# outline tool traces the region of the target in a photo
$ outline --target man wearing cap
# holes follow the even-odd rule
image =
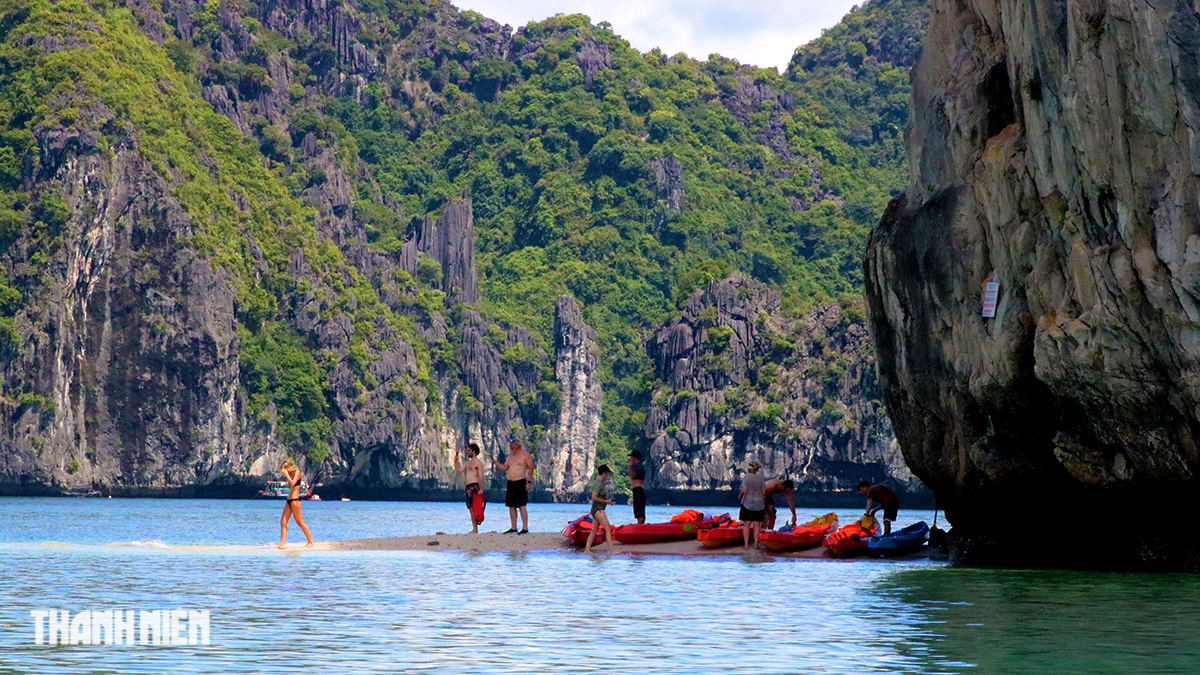
[[[646,496],[643,486],[646,472],[640,451],[630,452],[628,473],[632,489],[632,499],[634,516],[639,524],[645,523],[645,516]]]
[[[531,490],[534,468],[531,456],[522,447],[518,441],[512,440],[510,444],[510,451],[505,462],[499,462],[493,456],[492,461],[494,467],[505,471],[508,478],[505,503],[509,507],[512,528],[504,533],[528,534],[528,514],[527,510],[528,494]],[[523,526],[519,533],[517,530],[517,515],[519,509]]]

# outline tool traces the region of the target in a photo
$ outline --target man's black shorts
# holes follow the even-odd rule
[[[505,501],[506,507],[519,507],[526,506],[528,502],[528,493],[526,487],[527,480],[524,479],[516,481],[508,480]]]
[[[635,519],[645,519],[646,495],[643,487],[634,487],[632,490],[632,495],[633,511]]]
[[[898,499],[893,502],[879,506],[877,506],[871,511],[871,516],[882,508],[883,514],[883,519],[885,520],[894,522],[897,518],[900,503]]]
[[[898,499],[897,500],[883,506],[883,519],[889,521],[894,521],[897,519],[898,511],[900,503]]]

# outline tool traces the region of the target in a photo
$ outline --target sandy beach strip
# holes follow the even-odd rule
[[[311,551],[454,551],[479,552],[557,551],[583,554],[583,547],[576,547],[559,533],[537,532],[521,535],[490,532],[477,534],[445,534],[316,542]],[[824,546],[788,553],[773,553],[766,550],[748,551],[739,546],[710,549],[695,540],[646,544],[614,544],[614,555],[725,556],[741,557],[748,555],[759,557],[819,559],[828,557]],[[609,548],[605,545],[593,545],[593,553],[607,554]],[[922,552],[895,559],[909,560],[928,557]],[[304,543],[289,544],[285,551],[304,550]]]

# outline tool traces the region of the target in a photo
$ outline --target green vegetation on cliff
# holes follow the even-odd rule
[[[737,271],[782,290],[784,311],[794,316],[826,301],[852,302],[861,292],[861,254],[867,232],[905,180],[902,130],[907,116],[908,76],[927,11],[923,2],[893,0],[866,4],[812,45],[801,49],[785,75],[714,56],[707,61],[634,51],[605,24],[593,25],[584,15],[559,16],[523,27],[512,40],[509,60],[479,57],[466,40],[479,21],[476,16],[441,17],[433,57],[371,79],[350,95],[330,99],[326,107],[358,141],[362,156],[385,192],[411,214],[434,210],[459,193],[474,199],[482,291],[488,308],[549,338],[553,298],[568,292],[585,303],[585,317],[599,332],[607,392],[601,458],[614,459],[627,444],[640,443],[640,424],[652,385],[643,343],[648,331],[673,317],[692,292],[709,280]],[[372,36],[386,49],[429,53],[427,32],[383,31]],[[400,27],[420,26],[426,15],[406,5],[389,4],[389,17]]]
[[[53,278],[45,268],[62,264],[64,231],[70,212],[59,185],[36,179],[59,169],[47,147],[56,137],[78,145],[85,154],[109,155],[131,144],[173,188],[173,194],[192,221],[190,244],[229,273],[236,295],[235,308],[242,327],[241,369],[253,413],[262,413],[273,403],[279,414],[272,422],[284,444],[317,460],[328,456],[330,420],[325,416],[326,370],[314,358],[310,348],[278,324],[279,307],[300,283],[287,270],[293,251],[302,251],[308,263],[339,292],[324,301],[330,311],[377,312],[403,332],[414,336],[413,330],[382,307],[372,288],[349,267],[338,248],[319,238],[313,223],[316,211],[301,204],[280,175],[267,168],[256,141],[246,137],[188,88],[192,77],[179,72],[165,50],[145,37],[129,9],[79,0],[15,0],[0,10],[0,181],[0,237],[5,248],[19,242],[31,252],[29,263],[15,263],[14,289],[0,276],[0,342],[9,343],[9,322],[23,291],[35,293]],[[355,344],[373,339],[372,331],[355,331]],[[23,185],[34,185],[35,194],[19,191]]]
[[[388,405],[410,394],[434,413],[444,394],[462,391],[458,403],[477,413],[479,392],[459,387],[463,307],[445,307],[440,263],[419,255],[413,276],[398,270],[383,280],[354,245],[395,257],[412,234],[415,219],[439,216],[450,199],[472,199],[482,312],[502,343],[516,327],[527,327],[550,350],[555,297],[568,292],[584,303],[586,321],[598,331],[605,391],[600,459],[621,464],[625,448],[641,444],[644,414],[656,385],[643,343],[652,330],[677,316],[689,296],[708,281],[738,272],[781,291],[783,312],[795,317],[822,302],[853,302],[861,290],[860,255],[867,232],[904,179],[902,140],[910,66],[927,11],[920,0],[876,0],[854,10],[844,23],[798,52],[786,74],[714,56],[705,61],[634,50],[605,24],[580,15],[559,16],[521,28],[515,35],[472,12],[461,12],[441,0],[337,0],[324,9],[277,2],[125,3],[120,0],[12,0],[0,8],[0,247],[9,247],[0,286],[0,355],[19,348],[15,318],[23,304],[45,292],[48,267],[64,265],[63,237],[72,206],[53,180],[55,144],[106,157],[132,147],[151,163],[191,221],[186,242],[229,274],[236,296],[242,391],[251,419],[273,423],[285,444],[323,460],[338,424],[379,385],[369,366],[402,340],[413,346],[412,381],[386,395]],[[537,351],[512,341],[537,371],[514,405],[554,410],[554,387]],[[329,346],[296,325],[302,312],[349,327],[345,345]],[[339,366],[349,372],[349,383],[333,384]]]

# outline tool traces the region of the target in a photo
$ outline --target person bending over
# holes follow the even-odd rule
[[[891,524],[896,520],[900,502],[894,492],[883,484],[873,485],[866,481],[861,481],[858,486],[858,492],[867,497],[866,514],[873,515],[882,508],[883,512],[884,534],[889,534],[891,530]]]
[[[764,497],[764,503],[765,509],[763,529],[768,530],[774,530],[777,514],[777,508],[774,502],[775,495],[783,495],[792,515],[791,525],[796,526],[797,520],[794,497],[794,484],[792,480],[785,480],[773,479],[765,482]]]
[[[522,447],[518,441],[512,440],[510,444],[510,451],[505,462],[500,462],[493,458],[492,463],[495,468],[505,471],[508,479],[506,491],[505,504],[510,510],[511,529],[504,533],[528,534],[528,493],[532,490],[533,464],[531,456]],[[518,533],[517,526],[518,509],[522,520],[522,529]]]

